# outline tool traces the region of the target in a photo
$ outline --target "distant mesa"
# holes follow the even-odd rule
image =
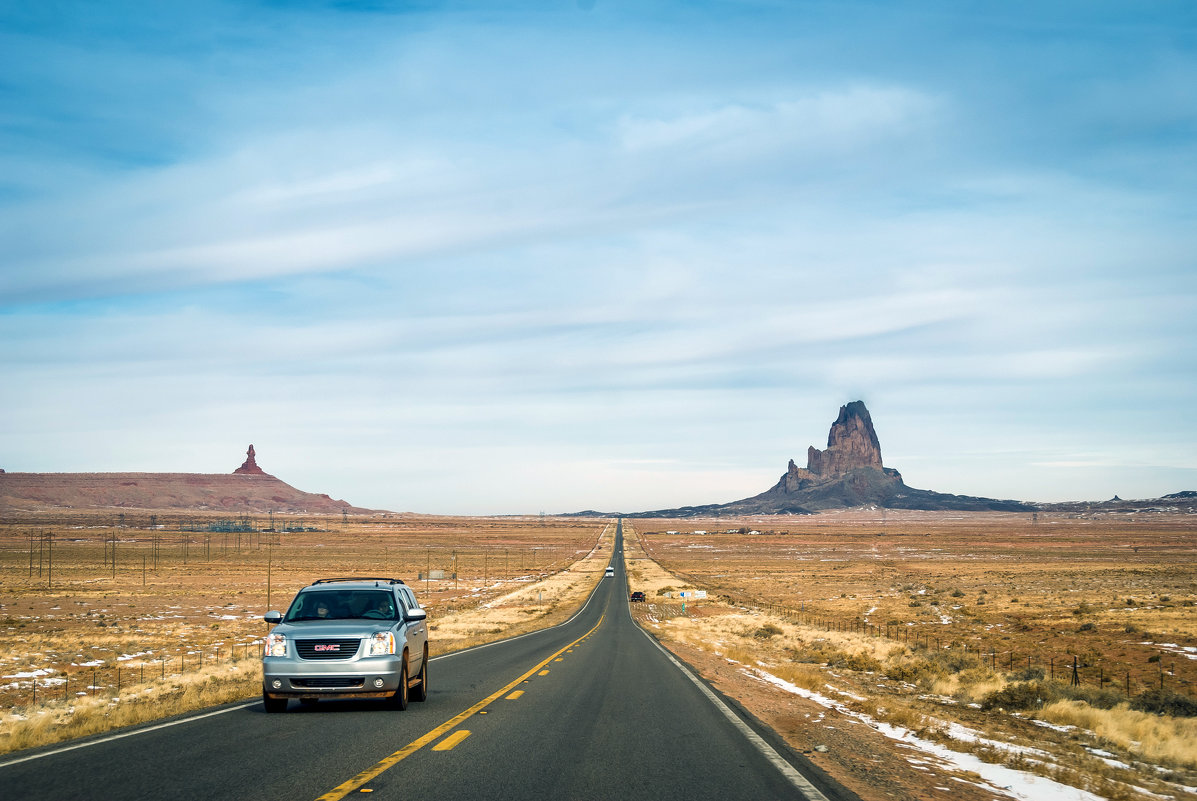
[[[257,475],[265,476],[269,475],[261,469],[256,462],[254,445],[250,444],[247,451],[247,458],[243,464],[232,473],[242,475]]]
[[[250,444],[245,462],[230,474],[162,473],[40,473],[0,472],[0,510],[7,512],[33,512],[54,509],[100,509],[104,508],[233,512],[275,512],[285,514],[365,514],[377,511],[353,506],[345,501],[332,499],[328,494],[303,492],[265,472],[257,465],[254,447]]]

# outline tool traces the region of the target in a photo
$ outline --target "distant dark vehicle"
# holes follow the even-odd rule
[[[641,591],[636,591],[631,593],[630,598],[630,602],[645,602],[646,598],[645,593]]]

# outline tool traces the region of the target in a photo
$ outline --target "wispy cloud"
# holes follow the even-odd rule
[[[836,5],[616,8],[406,10],[217,3],[149,9],[118,4],[5,12],[0,51],[6,111],[0,123],[0,465],[10,469],[222,469],[251,440],[282,478],[370,506],[473,512],[655,507],[726,500],[767,488],[789,459],[822,440],[839,404],[863,396],[887,450],[913,465],[912,483],[933,489],[1026,498],[1159,494],[1190,479],[1197,424],[1174,413],[1165,432],[1143,422],[1197,401],[1197,289],[1193,141],[1195,57],[1164,12],[1130,27],[1117,7],[1066,20],[1055,9],[995,8],[984,25],[971,13],[904,5],[860,17]],[[500,464],[495,477],[461,498],[461,472]]]

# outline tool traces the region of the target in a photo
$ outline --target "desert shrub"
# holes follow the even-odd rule
[[[1043,668],[1039,667],[1025,668],[1019,671],[1009,674],[1010,678],[1016,681],[1042,681],[1045,677],[1045,672]]]
[[[1028,682],[1009,685],[999,690],[987,694],[981,701],[982,710],[991,711],[997,709],[1020,710],[1037,709],[1055,698],[1053,689],[1039,682]]]
[[[840,659],[830,664],[834,667],[841,667],[856,671],[864,671],[879,672],[882,667],[880,662],[865,652],[861,651],[853,654],[846,654]]]
[[[993,679],[993,674],[991,670],[979,664],[977,667],[969,668],[960,671],[958,675],[960,685],[978,685]]]
[[[771,623],[767,623],[752,632],[752,637],[756,639],[767,640],[782,634],[783,630],[779,627]]]
[[[657,595],[663,597],[670,593],[676,590],[671,586],[666,586],[657,590]]]
[[[1059,698],[1057,688],[1052,684],[1039,681],[1012,684],[986,695],[981,702],[982,709],[988,711],[1000,708],[1010,710],[1024,710],[1037,709]]]
[[[1167,690],[1157,689],[1151,689],[1136,696],[1130,703],[1131,708],[1135,710],[1149,713],[1177,717],[1197,717],[1197,700],[1187,696]]]
[[[945,667],[950,673],[956,673],[977,668],[982,666],[980,658],[974,654],[953,650],[946,650],[937,654],[936,661]]]
[[[788,654],[793,661],[801,663],[830,664],[845,657],[845,653],[823,641],[817,641],[798,648],[788,648]]]
[[[1082,602],[1073,610],[1072,614],[1079,616],[1091,614],[1093,611],[1092,607],[1087,602]]]
[[[1111,709],[1126,700],[1122,694],[1113,690],[1099,689],[1094,687],[1062,685],[1059,689],[1059,696],[1069,700],[1082,701],[1095,708],[1102,709]]]
[[[948,671],[935,661],[924,658],[897,661],[886,664],[884,668],[884,675],[893,680],[916,684],[927,684],[944,677]]]
[[[1096,631],[1097,627],[1096,623],[1092,622],[1086,622],[1079,627],[1078,631],[1083,632]]]
[[[964,597],[965,593],[961,590],[957,588],[952,590],[951,595],[952,597],[957,598]]]

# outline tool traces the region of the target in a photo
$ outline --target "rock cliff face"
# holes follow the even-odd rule
[[[859,467],[882,467],[881,449],[869,413],[862,401],[853,401],[840,408],[839,415],[829,431],[827,451],[821,451],[811,446],[808,450],[808,470],[818,476],[840,475]]]
[[[823,481],[846,475],[856,469],[864,468],[883,469],[880,445],[869,412],[862,401],[853,401],[841,407],[837,418],[829,432],[826,450],[820,450],[811,445],[808,449],[806,469],[798,468],[794,461],[790,460],[786,474],[781,477],[779,488],[788,493],[797,491]]]

